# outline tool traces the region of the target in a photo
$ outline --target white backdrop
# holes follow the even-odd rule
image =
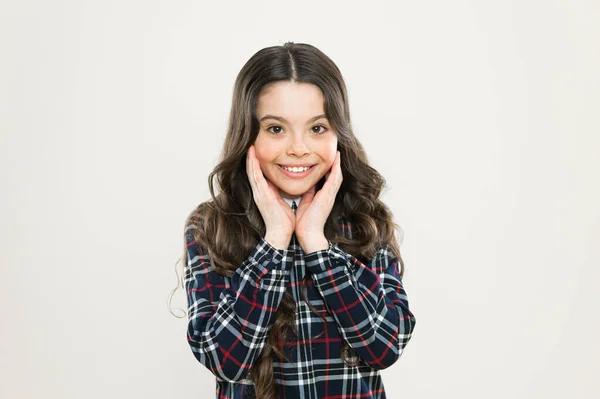
[[[382,372],[389,398],[596,398],[600,396],[598,282],[600,223],[599,153],[600,65],[600,3],[593,1],[322,1],[56,1],[2,1],[0,8],[0,173],[1,179],[0,236],[0,398],[214,398],[214,376],[194,358],[186,342],[186,320],[173,317],[167,308],[168,295],[177,283],[174,265],[183,252],[183,223],[188,213],[208,196],[207,176],[215,164],[224,136],[235,76],[247,59],[261,48],[290,41],[311,43],[327,53],[341,69],[348,85],[355,133],[390,187],[383,196],[405,233],[401,248],[406,267],[404,282],[417,322],[413,338],[398,362]],[[173,297],[173,308],[186,308],[182,289]]]

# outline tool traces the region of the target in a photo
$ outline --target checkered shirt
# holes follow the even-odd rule
[[[416,321],[411,311],[399,271],[399,262],[388,246],[381,248],[368,263],[363,263],[330,241],[329,248],[305,254],[294,235],[287,250],[277,249],[262,238],[231,277],[221,276],[214,271],[207,250],[196,243],[193,234],[196,222],[192,218],[185,230],[187,253],[184,277],[188,307],[187,340],[193,354],[216,378],[216,399],[238,399],[255,398],[254,386],[248,372],[264,348],[279,305],[286,290],[292,294],[297,304],[295,319],[298,337],[291,333],[284,344],[284,353],[290,361],[282,361],[273,354],[273,374],[282,399],[386,399],[384,384],[379,371],[392,365],[398,360],[411,337]],[[340,357],[340,345],[345,340],[359,361],[357,366],[347,365]],[[309,308],[301,295],[299,283],[306,276],[308,300],[327,319],[327,324]],[[351,238],[351,224],[340,218],[339,228]],[[310,338],[324,331],[318,339]]]

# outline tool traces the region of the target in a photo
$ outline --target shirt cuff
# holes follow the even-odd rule
[[[332,263],[338,260],[340,260],[345,263],[350,259],[350,255],[346,253],[336,245],[329,240],[328,241],[329,245],[328,249],[324,249],[305,254],[305,261],[307,269],[314,274],[322,272],[332,268]]]
[[[259,264],[264,265],[271,263],[282,268],[286,265],[293,264],[294,252],[288,249],[278,249],[273,246],[263,237],[261,237],[249,257]]]

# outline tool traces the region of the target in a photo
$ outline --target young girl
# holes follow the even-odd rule
[[[235,83],[229,125],[220,161],[208,178],[212,200],[200,204],[188,217],[185,224],[184,278],[188,305],[187,340],[195,357],[216,376],[216,398],[257,398],[261,399],[386,398],[385,389],[379,371],[395,363],[410,339],[416,322],[402,284],[403,266],[395,234],[396,225],[390,210],[379,198],[386,181],[368,162],[364,149],[352,132],[346,87],[339,69],[326,55],[312,45],[289,42],[283,45],[265,48],[253,55],[240,71]],[[215,196],[212,183],[216,176],[219,193]]]

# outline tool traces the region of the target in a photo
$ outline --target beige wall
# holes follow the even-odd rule
[[[186,321],[171,316],[165,303],[176,282],[174,264],[182,253],[184,218],[193,207],[208,198],[207,176],[216,160],[226,126],[233,80],[244,62],[259,48],[291,41],[313,43],[338,63],[348,83],[355,132],[367,149],[372,163],[387,178],[389,189],[384,195],[404,233],[405,286],[418,325],[401,359],[383,374],[389,398],[599,398],[599,302],[600,166],[599,4],[591,1],[445,1],[357,2],[339,1],[267,2],[131,1],[4,1],[0,4],[0,239],[0,398],[213,398],[214,378],[193,356],[185,340]],[[181,289],[174,297],[173,307],[186,307]]]

